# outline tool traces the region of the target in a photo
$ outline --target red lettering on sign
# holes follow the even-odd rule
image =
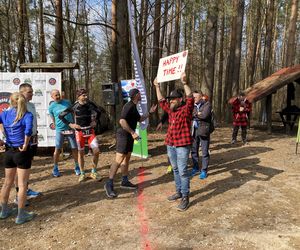
[[[176,72],[176,67],[172,67],[174,68],[171,68],[163,70],[164,76],[170,75],[171,74],[175,74]]]

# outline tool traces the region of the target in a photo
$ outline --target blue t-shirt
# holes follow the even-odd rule
[[[25,135],[27,136],[31,136],[32,132],[33,124],[33,114],[27,111],[22,118],[17,123],[13,124],[16,116],[16,108],[12,108],[2,112],[0,115],[0,124],[3,124],[4,130],[6,137],[6,144],[7,144],[12,147],[18,147],[23,145],[24,143]]]
[[[49,107],[48,109],[49,113],[52,117],[54,117],[55,122],[56,130],[61,131],[69,130],[71,128],[60,119],[59,118],[59,114],[66,109],[71,106],[71,105],[70,101],[63,99],[58,102],[52,102]],[[71,123],[73,123],[73,118],[72,114],[68,114],[65,118]]]

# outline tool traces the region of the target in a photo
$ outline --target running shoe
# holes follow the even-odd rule
[[[36,214],[32,212],[28,212],[26,210],[22,216],[17,216],[16,220],[15,221],[16,224],[23,224],[23,223],[31,221],[36,215]]]
[[[86,178],[86,175],[84,174],[80,174],[79,178],[79,182],[83,182]]]
[[[79,176],[81,172],[80,171],[80,167],[79,166],[75,166],[74,170],[77,177],[78,176]]]
[[[17,208],[13,208],[11,209],[9,208],[4,211],[1,211],[0,214],[0,219],[5,219],[14,214],[17,212]]]
[[[203,170],[202,170],[199,176],[200,179],[206,179],[207,177],[207,171]]]
[[[117,196],[117,195],[114,190],[113,185],[112,185],[108,182],[106,182],[104,186],[104,188],[106,192],[107,197],[110,198],[116,198]]]
[[[35,198],[40,195],[41,195],[41,192],[34,191],[31,189],[27,189],[27,198]]]
[[[96,172],[91,172],[90,174],[90,178],[95,179],[93,180],[97,180],[96,181],[101,179],[98,173]]]
[[[60,177],[61,175],[61,174],[58,169],[59,168],[53,168],[52,175],[54,177]]]
[[[133,184],[129,181],[122,181],[121,186],[119,187],[126,189],[132,189],[133,190],[138,188],[138,185],[134,184]]]

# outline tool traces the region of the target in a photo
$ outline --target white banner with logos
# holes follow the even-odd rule
[[[159,62],[159,66],[157,76],[157,80],[159,83],[169,81],[180,79],[181,74],[185,71],[186,63],[187,62],[188,50],[175,54],[171,55],[167,57],[161,58]]]
[[[52,121],[48,113],[48,109],[49,105],[52,101],[51,95],[51,90],[56,89],[61,90],[61,73],[33,73],[29,72],[24,73],[19,72],[15,73],[0,73],[0,112],[9,107],[9,98],[12,92],[18,92],[20,84],[24,83],[28,83],[32,85],[33,91],[33,97],[31,102],[35,104],[36,110],[37,111],[38,137],[39,142],[38,143],[39,147],[46,147],[55,146],[55,130],[53,126]]]

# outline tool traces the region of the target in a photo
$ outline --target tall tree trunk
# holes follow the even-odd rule
[[[222,113],[227,115],[225,118],[228,122],[230,113],[228,106],[228,100],[232,95],[233,78],[234,68],[235,52],[237,37],[237,12],[238,8],[239,0],[233,0],[233,14],[231,23],[231,27],[230,44],[229,53],[227,61],[225,80],[224,90],[223,95],[223,111]]]
[[[23,0],[18,0],[17,4],[18,14],[18,26],[19,30],[18,33],[18,59],[20,64],[24,63],[25,61],[25,34],[24,15],[24,4]]]
[[[114,29],[112,30],[111,41],[111,77],[112,83],[118,83],[118,59],[117,40],[117,32],[116,34],[117,26],[117,0],[112,0],[112,6],[111,10],[112,20],[112,26]],[[117,105],[112,105],[110,106],[109,107],[109,111],[111,118],[112,122],[111,120],[113,126],[116,127],[116,118],[117,120],[116,113],[116,109]],[[118,96],[120,103],[122,103],[121,97],[120,99]]]
[[[266,12],[266,29],[265,42],[262,75],[262,77],[265,78],[270,75],[270,65],[272,53],[272,39],[273,35],[274,17],[274,12],[275,0],[270,0],[269,5]],[[262,106],[262,116],[263,114],[262,120],[264,123],[266,119],[268,131],[270,134],[272,129],[271,127],[272,123],[272,94],[268,96],[267,95],[266,99],[262,100],[263,105]]]
[[[249,85],[253,85],[254,83],[254,76],[256,68],[256,66],[255,62],[257,49],[259,28],[261,24],[261,8],[262,8],[261,4],[261,0],[258,0],[252,5],[256,6],[256,11],[252,11],[255,13],[253,14],[249,14],[253,17],[254,21],[254,25],[251,21],[248,25],[249,29],[250,27],[252,28],[253,26],[253,29],[251,33],[250,42],[248,48],[248,57],[247,78],[247,84]]]
[[[176,3],[175,20],[175,25],[173,35],[172,48],[171,52],[172,54],[180,52],[179,51],[179,46],[180,28],[181,28],[180,25],[181,16],[180,12],[181,8],[181,0],[177,0]],[[169,91],[172,91],[174,88],[175,90],[175,81],[171,81],[170,83],[169,81]]]
[[[155,9],[154,24],[153,43],[152,65],[152,67],[151,81],[153,81],[157,75],[157,72],[159,63],[160,47],[159,49],[160,41],[160,36],[161,10],[161,0],[159,0],[155,2]],[[152,118],[151,120],[150,118],[151,125],[155,125],[158,121],[158,116],[156,111]],[[151,89],[151,98],[150,102],[156,102],[157,98],[156,97],[156,91],[153,89]]]
[[[296,44],[295,40],[296,36],[296,32],[297,16],[299,10],[298,7],[299,0],[291,0],[291,9],[290,20],[287,33],[288,33],[287,47],[286,58],[285,66],[290,66],[294,65],[295,61],[295,57],[296,53],[295,52]]]
[[[54,49],[55,53],[54,57],[53,62],[62,62],[64,61],[63,50],[63,23],[62,16],[63,18],[62,9],[62,0],[55,0],[56,21],[55,24],[55,36]]]
[[[216,101],[217,99],[217,106],[216,104],[217,110],[217,117],[221,118],[222,106],[222,97],[223,75],[224,55],[224,36],[225,24],[224,1],[222,1],[221,17],[220,38],[220,49],[219,64],[218,81],[217,92],[217,96]]]
[[[288,30],[287,50],[286,57],[286,66],[288,67],[294,65],[295,61],[295,57],[296,53],[295,54],[296,43],[295,39],[296,35],[296,27],[297,21],[298,7],[299,1],[297,0],[291,0],[291,9],[290,20]],[[295,94],[295,88],[293,83],[289,83],[287,89],[287,107],[289,108],[291,105],[292,100],[294,100]],[[287,120],[289,120],[292,118],[289,116],[287,116]]]
[[[239,0],[238,2],[237,21],[236,26],[237,30],[235,46],[235,52],[234,61],[233,68],[234,66],[232,79],[233,89],[233,95],[237,95],[239,91],[240,70],[241,58],[241,54],[242,34],[243,26],[244,6],[244,0]]]
[[[32,45],[32,43],[30,31],[30,27],[28,19],[27,9],[27,5],[25,0],[23,3],[24,15],[24,24],[26,28],[26,38],[27,44],[28,56],[29,62],[33,62]]]
[[[127,4],[127,0],[118,0],[117,11],[117,25],[118,37],[117,41],[118,61],[118,81],[125,79],[129,79],[132,77],[131,72],[131,48],[129,40],[129,34],[128,17]]]
[[[44,29],[43,12],[43,1],[41,0],[39,0],[39,58],[40,62],[45,62],[47,61],[46,57],[46,53],[45,36]]]
[[[213,101],[214,80],[215,66],[215,56],[216,48],[217,34],[218,24],[217,26],[218,18],[218,1],[212,1],[212,2],[209,6],[207,20],[206,35],[207,33],[205,44],[205,49],[204,62],[205,66],[204,77],[204,84],[202,88],[203,89],[205,94],[209,96],[211,101]]]

